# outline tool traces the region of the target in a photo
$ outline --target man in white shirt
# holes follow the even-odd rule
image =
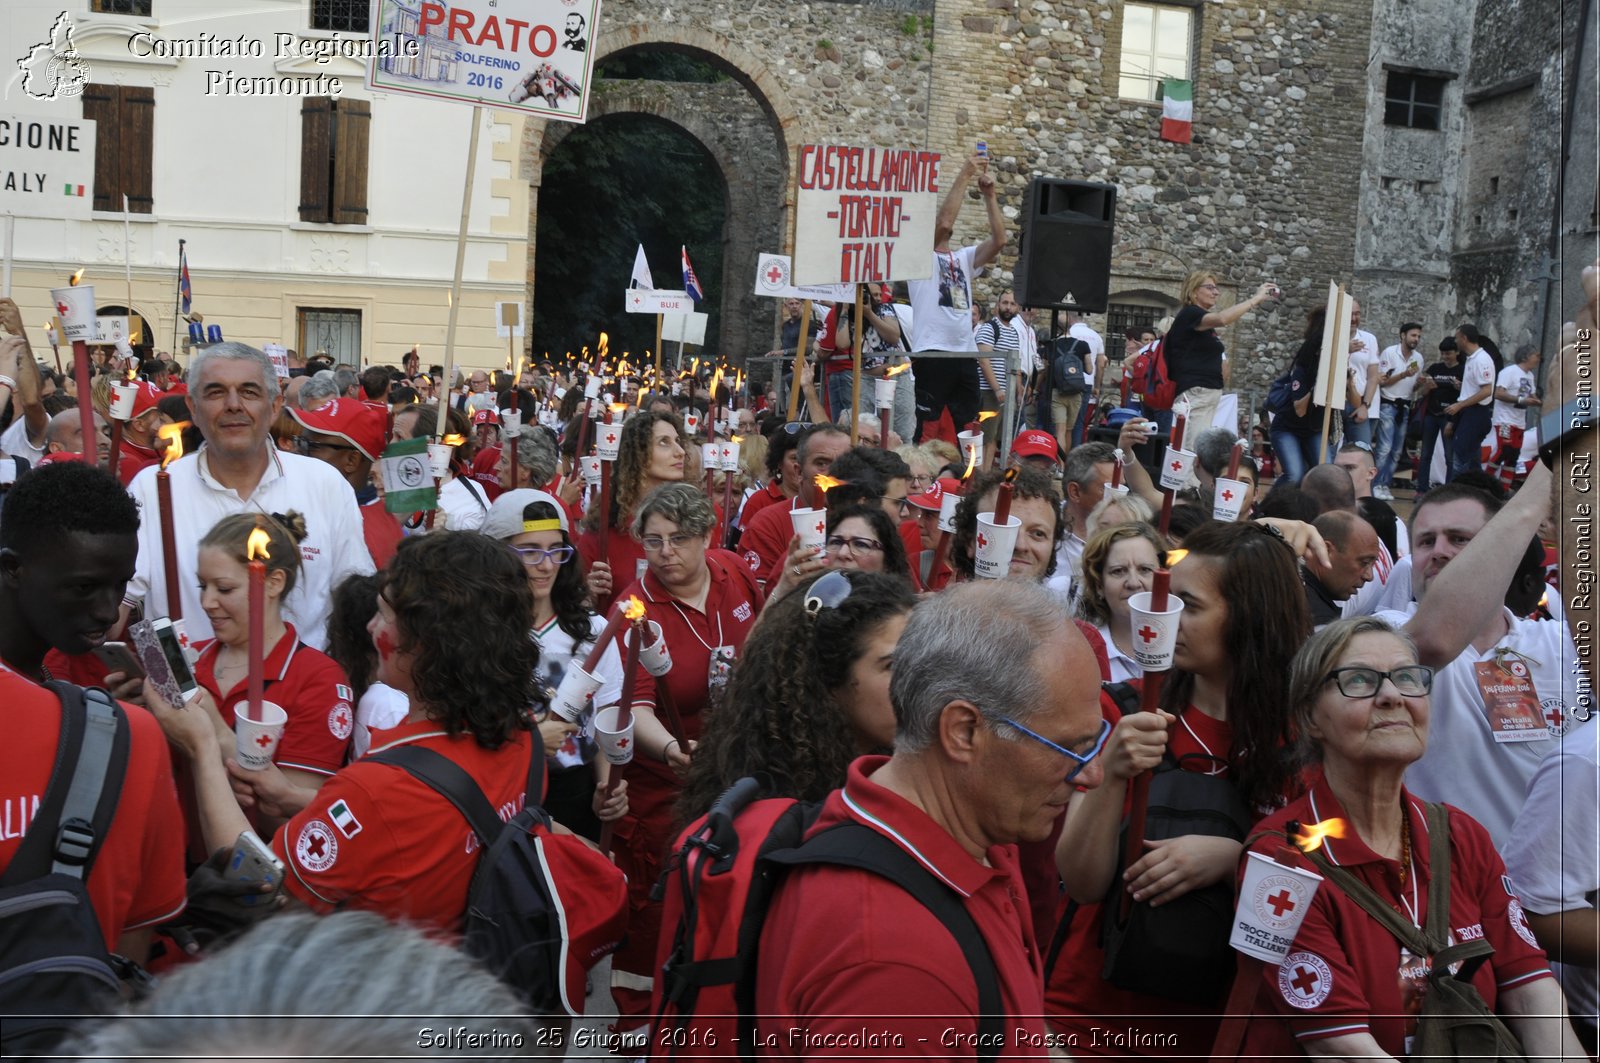
[[[1496,381],[1491,421],[1495,442],[1490,468],[1508,491],[1516,481],[1519,462],[1524,440],[1528,409],[1539,409],[1543,403],[1537,394],[1537,372],[1541,356],[1538,348],[1527,343],[1515,351],[1514,363],[1501,370]]]
[[[1342,418],[1345,440],[1372,444],[1375,425],[1381,413],[1379,354],[1376,338],[1373,334],[1360,328],[1361,312],[1359,301],[1352,300],[1351,321],[1352,335],[1348,363],[1350,376],[1348,402]]]
[[[1038,337],[1032,325],[1032,308],[1021,308],[1010,324],[1017,334],[1018,340],[1019,373],[1023,378],[1019,385],[1025,390],[1019,392],[1019,428],[1031,425],[1037,420],[1032,401],[1038,389],[1040,363],[1038,349]]]
[[[1443,408],[1445,415],[1457,418],[1450,457],[1449,479],[1453,479],[1462,473],[1481,469],[1481,446],[1491,427],[1495,380],[1494,362],[1481,344],[1481,335],[1473,324],[1461,324],[1455,332],[1456,347],[1463,362],[1463,375],[1460,400]]]
[[[10,400],[13,411],[13,421],[0,436],[0,453],[24,459],[35,466],[45,457],[49,416],[42,405],[41,380],[38,365],[32,354],[19,308],[11,298],[0,298],[0,328],[12,334],[0,340],[0,406]]]
[[[333,588],[347,576],[373,573],[374,567],[366,548],[361,518],[351,486],[330,464],[308,457],[279,451],[270,444],[270,427],[283,405],[271,360],[261,350],[231,341],[205,349],[191,363],[188,401],[193,419],[206,441],[199,451],[176,460],[169,467],[179,593],[185,633],[191,641],[209,637],[213,630],[201,605],[197,569],[198,542],[223,517],[242,512],[285,513],[293,509],[304,516],[308,534],[301,544],[302,568],[294,588],[285,599],[284,612],[306,644],[323,649]],[[140,471],[128,488],[145,515],[139,530],[139,559],[125,594],[125,609],[142,600],[146,617],[173,615],[168,597],[157,489],[158,466]]]
[[[1392,501],[1392,480],[1398,460],[1405,448],[1406,434],[1412,408],[1412,397],[1424,367],[1424,359],[1418,348],[1422,332],[1420,323],[1406,322],[1399,330],[1400,342],[1385,349],[1379,358],[1381,410],[1375,443],[1377,474],[1373,487],[1373,496],[1384,501]]]
[[[1072,446],[1082,445],[1087,429],[1086,420],[1093,402],[1098,371],[1105,362],[1105,346],[1103,338],[1089,325],[1082,314],[1069,311],[1068,318],[1070,324],[1068,335],[1084,341],[1089,346],[1089,354],[1084,359],[1084,376],[1087,387],[1074,425],[1070,426]]]

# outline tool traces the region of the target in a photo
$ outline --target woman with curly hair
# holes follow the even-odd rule
[[[1183,603],[1173,664],[1164,681],[1158,713],[1137,712],[1122,716],[1103,699],[1103,707],[1115,724],[1103,754],[1105,782],[1071,797],[1055,857],[1068,896],[1079,905],[1046,987],[1047,1014],[1056,1030],[1075,1035],[1084,1054],[1112,1054],[1111,1023],[1099,1016],[1141,1015],[1143,1032],[1169,1035],[1150,1042],[1160,1054],[1190,1054],[1188,1046],[1212,1044],[1222,1006],[1174,1000],[1118,988],[1103,980],[1102,903],[1127,889],[1135,903],[1163,904],[1217,883],[1230,882],[1242,854],[1242,843],[1225,837],[1186,835],[1145,843],[1145,854],[1121,872],[1119,836],[1131,779],[1169,755],[1184,770],[1220,776],[1232,783],[1246,807],[1265,815],[1295,796],[1289,690],[1292,658],[1312,630],[1294,553],[1281,536],[1257,524],[1205,522],[1185,537],[1186,556],[1171,566],[1171,594]]]
[[[377,599],[384,580],[381,573],[349,576],[334,588],[328,628],[328,654],[345,672],[356,700],[355,724],[351,736],[350,760],[358,759],[370,749],[372,731],[390,729],[403,721],[409,711],[408,698],[376,679],[378,657],[367,628],[377,610]]]
[[[825,550],[829,566],[836,569],[853,569],[874,573],[884,573],[910,581],[910,571],[903,541],[896,526],[879,504],[859,504],[828,512]]]
[[[1133,594],[1151,590],[1155,570],[1164,563],[1165,550],[1154,528],[1144,523],[1124,523],[1105,527],[1091,535],[1082,557],[1082,588],[1077,604],[1079,618],[1095,625],[1106,645],[1111,681],[1120,682],[1140,677],[1143,671],[1133,657],[1133,627],[1128,602]]]
[[[1012,516],[1020,519],[1021,525],[1010,565],[1010,578],[1022,577],[1041,582],[1054,573],[1058,549],[1065,533],[1060,493],[1052,476],[1036,468],[1018,466],[1013,484]],[[1004,473],[996,470],[983,473],[973,478],[956,509],[949,561],[957,579],[975,579],[977,515],[994,513]]]
[[[690,821],[704,814],[718,795],[740,778],[753,775],[763,782],[762,796],[818,801],[843,784],[848,766],[856,756],[887,750],[893,743],[895,721],[887,690],[893,651],[916,599],[907,581],[857,570],[841,570],[816,576],[767,610],[752,633],[731,679],[726,698],[709,715],[678,806],[681,820]]]
[[[320,913],[342,908],[372,911],[444,933],[460,932],[480,843],[453,804],[404,770],[373,758],[384,751],[413,747],[430,750],[465,770],[495,808],[517,810],[542,798],[544,753],[532,735],[529,712],[546,707],[535,678],[540,651],[521,623],[483,624],[483,617],[525,617],[532,611],[532,595],[518,559],[506,546],[479,534],[446,531],[405,539],[386,571],[370,631],[378,656],[376,678],[409,698],[409,714],[400,726],[374,734],[372,753],[337,772],[273,837],[272,848],[288,869],[283,886],[292,898]],[[149,686],[148,705],[192,769],[208,852],[229,846],[248,825],[229,783],[240,787],[256,807],[275,815],[292,785],[273,767],[257,772],[241,769],[202,714],[167,706]]]

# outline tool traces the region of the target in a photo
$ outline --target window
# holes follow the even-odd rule
[[[1163,306],[1131,303],[1111,303],[1108,308],[1105,341],[1108,358],[1112,361],[1121,361],[1125,354],[1125,338],[1128,330],[1154,326],[1156,322],[1170,315],[1172,311]]]
[[[1429,130],[1439,130],[1445,79],[1423,75],[1389,71],[1387,77],[1384,121],[1386,125]]]
[[[152,15],[152,0],[91,0],[91,12],[149,17]]]
[[[368,222],[367,199],[368,147],[371,115],[369,101],[336,99],[330,97],[307,97],[302,104],[302,146],[300,218],[303,222],[364,225]]]
[[[154,91],[147,87],[87,84],[83,92],[83,118],[96,121],[96,147],[93,210],[122,212],[126,194],[130,212],[148,214],[153,211],[152,182]]]
[[[313,29],[346,32],[367,32],[370,24],[368,0],[312,0],[311,25]]]
[[[326,354],[337,364],[361,365],[361,311],[345,309],[299,308],[297,312],[298,322],[298,350],[308,358],[317,354]]]
[[[1119,95],[1124,98],[1157,100],[1161,79],[1166,77],[1190,79],[1191,13],[1188,9],[1129,2],[1124,5]]]

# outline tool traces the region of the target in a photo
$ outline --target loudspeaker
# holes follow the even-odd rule
[[[1022,217],[1019,260],[1015,274],[1015,298],[1023,306],[1101,313],[1107,310],[1117,188],[1112,185],[1035,176],[1027,190]]]

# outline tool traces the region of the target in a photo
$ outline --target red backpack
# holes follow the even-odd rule
[[[1171,410],[1177,395],[1176,386],[1170,375],[1164,349],[1165,341],[1164,337],[1134,357],[1129,365],[1128,372],[1133,400],[1141,401],[1148,410]]]
[[[715,802],[708,813],[687,827],[654,892],[664,895],[663,929],[652,998],[654,1019],[649,1055],[651,1060],[753,1060],[757,1056],[755,993],[761,931],[777,886],[788,868],[814,863],[860,868],[890,879],[930,910],[949,930],[968,961],[978,990],[979,1059],[996,1059],[1005,1036],[998,979],[989,949],[958,895],[888,838],[863,824],[848,822],[808,835],[823,805],[782,798],[755,799],[762,790],[757,778],[740,779]]]

